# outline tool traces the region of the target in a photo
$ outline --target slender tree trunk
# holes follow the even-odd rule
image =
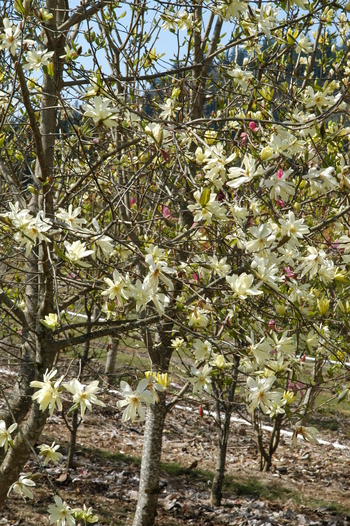
[[[162,448],[162,438],[165,419],[167,410],[165,393],[159,393],[159,402],[150,406],[147,412],[141,467],[138,501],[133,526],[153,526],[156,517],[159,488],[160,467],[160,463]],[[168,371],[168,369],[173,350],[171,346],[171,335],[173,326],[173,322],[161,322],[158,327],[157,336],[161,343],[161,346],[154,346],[151,335],[147,330],[144,335],[144,338],[152,364],[153,370],[163,373]]]
[[[220,506],[222,498],[222,489],[224,478],[226,459],[227,447],[229,435],[230,427],[230,423],[231,411],[225,414],[225,420],[222,428],[218,425],[218,437],[219,441],[217,451],[216,465],[214,477],[212,486],[211,493],[210,501],[213,506]]]
[[[73,412],[72,421],[72,425],[70,429],[70,442],[68,455],[67,462],[67,469],[73,468],[73,463],[76,444],[76,440],[77,432],[79,426],[78,419],[78,412],[77,410]]]
[[[220,506],[222,498],[222,489],[224,478],[226,461],[227,447],[230,431],[230,425],[233,408],[233,401],[237,384],[238,370],[240,359],[238,355],[234,356],[233,375],[232,382],[226,394],[226,402],[222,400],[224,393],[218,389],[213,381],[213,390],[216,391],[216,414],[218,442],[216,465],[211,494],[210,501],[213,506]],[[222,411],[224,414],[224,419],[222,423],[221,415]]]
[[[147,412],[142,458],[140,478],[138,502],[133,524],[133,526],[153,526],[156,516],[159,488],[160,466],[160,462],[162,447],[162,438],[166,411],[165,394],[161,392],[159,402],[150,406]]]
[[[105,374],[114,374],[115,372],[116,360],[119,342],[118,338],[111,337],[109,341],[109,349],[107,355],[105,370]]]

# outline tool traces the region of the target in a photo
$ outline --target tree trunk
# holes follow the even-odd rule
[[[212,486],[211,493],[210,501],[213,506],[220,506],[222,498],[222,489],[224,478],[226,458],[227,447],[229,435],[230,425],[230,420],[231,412],[225,415],[225,420],[224,424],[223,429],[219,426],[218,432],[219,444],[218,442],[216,465],[214,477]]]
[[[232,382],[226,393],[226,401],[223,401],[224,393],[218,386],[214,380],[213,383],[213,392],[216,397],[216,416],[218,440],[217,458],[215,471],[211,493],[210,501],[213,506],[220,506],[222,498],[222,488],[224,479],[226,459],[227,447],[230,431],[230,425],[233,408],[233,400],[234,398],[238,375],[238,369],[240,361],[240,357],[236,354],[233,358],[233,373]],[[222,423],[221,416],[222,411],[224,414],[224,420]]]
[[[133,526],[153,526],[157,511],[157,505],[159,489],[160,465],[161,452],[162,448],[162,439],[164,423],[166,414],[165,393],[159,393],[159,402],[150,406],[147,412],[142,458],[140,478],[138,502],[133,524]]]
[[[30,455],[31,451],[43,429],[48,415],[48,411],[42,412],[36,402],[32,407],[29,417],[22,430],[18,432],[14,441],[13,447],[9,449],[0,470],[0,509],[2,508],[6,499],[9,488],[18,479],[21,472]]]
[[[77,432],[79,426],[78,419],[78,410],[77,410],[73,412],[72,419],[72,425],[70,429],[70,442],[68,455],[67,462],[67,469],[73,468],[73,462],[76,444],[76,440]]]
[[[109,349],[107,355],[105,370],[105,374],[114,374],[115,372],[116,360],[119,342],[118,338],[111,337],[109,341]]]

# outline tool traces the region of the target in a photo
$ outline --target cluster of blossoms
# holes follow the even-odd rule
[[[56,407],[62,411],[62,403],[60,397],[63,388],[72,394],[74,403],[71,410],[81,409],[81,418],[84,419],[86,409],[92,409],[92,404],[102,406],[106,406],[102,401],[98,400],[95,394],[98,389],[98,381],[93,381],[87,386],[83,385],[76,378],[69,382],[61,384],[63,376],[54,382],[53,378],[57,375],[57,370],[53,370],[49,372],[45,372],[43,381],[32,381],[30,386],[39,389],[33,396],[32,399],[38,402],[42,411],[48,409],[51,416]],[[93,514],[92,509],[85,506],[82,508],[71,509],[59,496],[54,496],[55,505],[50,505],[48,510],[50,514],[50,524],[55,524],[58,526],[74,526],[76,523],[76,519],[83,520],[85,524],[97,522],[98,518]],[[34,499],[32,488],[36,486],[31,473],[27,473],[21,476],[9,487],[8,496],[12,491],[25,498]],[[58,451],[59,445],[54,442],[50,445],[44,444],[38,446],[39,454],[44,457],[44,466],[50,462],[56,463],[63,455]],[[0,421],[0,447],[4,447],[6,452],[9,445],[13,446],[12,434],[18,427],[16,423],[11,425],[7,430],[5,421]]]
[[[52,415],[55,409],[62,410],[62,404],[60,396],[63,388],[73,395],[73,403],[72,410],[80,409],[83,421],[86,409],[92,410],[92,404],[104,407],[104,403],[98,399],[95,393],[99,390],[98,381],[93,381],[88,385],[81,384],[78,379],[74,378],[70,382],[62,383],[64,376],[54,381],[53,378],[57,375],[57,370],[47,370],[44,375],[43,381],[32,381],[30,386],[39,390],[32,395],[33,400],[37,401],[42,411],[49,409],[49,414]]]
[[[150,371],[145,374],[146,378],[144,378],[139,382],[135,392],[126,381],[122,381],[120,384],[122,391],[122,395],[124,399],[117,402],[117,407],[120,408],[127,407],[123,412],[122,419],[124,422],[130,419],[130,420],[135,421],[138,414],[141,419],[145,419],[145,411],[142,402],[149,408],[149,405],[157,403],[159,400],[158,392],[165,392],[170,382],[167,373],[155,373]]]

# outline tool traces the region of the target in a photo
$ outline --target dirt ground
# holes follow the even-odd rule
[[[311,445],[301,440],[296,448],[291,448],[291,437],[283,437],[274,458],[273,467],[270,473],[259,473],[259,457],[251,427],[233,422],[227,457],[227,475],[224,490],[223,506],[215,509],[209,504],[210,485],[215,464],[216,436],[213,420],[207,416],[201,419],[195,407],[192,412],[177,408],[167,417],[163,443],[162,466],[157,524],[170,526],[195,525],[245,525],[249,526],[286,525],[294,526],[305,525],[350,525],[350,418],[340,413],[329,414],[313,413],[312,424],[320,429],[322,439],[333,443],[337,441],[345,447],[341,449],[328,445]],[[49,524],[47,509],[53,502],[53,490],[48,483],[48,475],[62,497],[71,507],[92,506],[101,526],[130,525],[136,505],[143,432],[143,423],[122,423],[121,414],[116,408],[116,397],[105,394],[106,408],[98,408],[88,415],[78,431],[75,467],[67,473],[66,468],[69,434],[62,417],[56,414],[49,419],[39,443],[51,444],[55,439],[64,455],[57,465],[43,468],[33,455],[24,471],[38,474],[34,491],[34,500],[24,501],[19,495],[11,494],[0,518],[0,524],[38,526]]]

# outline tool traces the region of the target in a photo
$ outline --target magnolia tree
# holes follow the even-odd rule
[[[146,417],[138,503],[133,526],[152,525],[156,514],[163,426],[167,413],[187,390],[201,401],[215,401],[219,449],[212,494],[212,504],[220,504],[230,420],[236,395],[244,399],[256,433],[263,469],[269,469],[282,424],[295,426],[294,443],[299,435],[314,443],[316,430],[306,426],[307,413],[321,389],[338,389],[344,398],[348,393],[343,365],[348,350],[347,266],[350,252],[348,187],[350,189],[347,114],[349,30],[347,5],[304,1],[265,3],[236,1],[165,3],[82,2],[79,6],[64,0],[3,1],[0,38],[1,109],[0,131],[1,219],[1,349],[15,375],[1,393],[0,436],[1,455],[0,506],[12,491],[33,498],[35,482],[24,468],[49,414],[62,409],[62,399],[69,399],[76,419],[103,402],[98,393],[100,379],[88,361],[90,343],[126,336],[142,342],[148,367],[121,381],[120,400],[116,401],[123,421]],[[48,510],[51,523],[71,526],[76,520],[97,521],[91,508],[71,509],[57,494]],[[43,445],[39,452],[46,462],[59,460],[58,445]],[[264,440],[261,423],[270,418],[274,428],[268,444]],[[61,366],[64,355],[73,356],[75,365],[68,371]],[[173,353],[180,355],[182,367],[171,368]],[[306,354],[314,359],[313,369],[303,366]],[[169,375],[177,376],[177,392]]]

